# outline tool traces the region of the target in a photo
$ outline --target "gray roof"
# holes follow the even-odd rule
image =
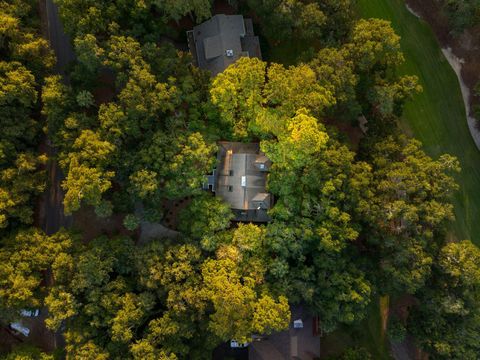
[[[236,221],[242,221],[265,222],[269,220],[267,213],[272,204],[272,196],[266,192],[267,172],[259,170],[255,164],[258,159],[264,160],[265,156],[260,152],[258,143],[252,143],[248,144],[233,142],[219,142],[218,161],[216,175],[215,193],[229,203],[234,212]]]
[[[223,48],[222,39],[220,35],[216,35],[204,39],[203,43],[205,51],[205,59],[210,60],[220,56],[223,54]]]
[[[188,32],[188,36],[189,46],[197,66],[210,71],[214,75],[219,73],[242,56],[261,57],[259,42],[258,37],[254,36],[252,23],[250,19],[244,20],[243,15],[226,15],[220,14],[195,27],[192,31]]]

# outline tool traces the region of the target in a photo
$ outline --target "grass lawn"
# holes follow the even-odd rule
[[[427,153],[435,158],[444,153],[449,153],[456,156],[461,164],[462,172],[457,178],[461,190],[456,194],[454,203],[456,220],[451,227],[453,235],[459,239],[470,239],[480,247],[480,155],[469,133],[461,92],[456,75],[442,54],[434,35],[428,25],[411,14],[406,8],[403,0],[357,0],[360,15],[367,18],[372,17],[381,18],[391,21],[394,28],[401,37],[402,48],[407,62],[398,70],[403,74],[414,74],[418,76],[424,91],[407,104],[404,114],[404,126],[407,132],[411,134],[422,142]]]
[[[476,148],[468,129],[464,105],[457,77],[442,53],[433,33],[426,23],[418,19],[406,9],[404,0],[357,0],[359,15],[366,18],[373,17],[389,20],[402,39],[401,43],[406,61],[399,69],[399,73],[417,75],[424,90],[405,106],[402,125],[406,132],[422,142],[427,153],[435,158],[444,153],[455,155],[460,161],[462,173],[456,178],[460,188],[454,199],[456,221],[451,226],[451,236],[460,239],[470,239],[480,247],[480,217],[480,151]],[[389,352],[382,329],[382,309],[386,306],[377,298],[372,301],[366,320],[355,326],[341,328],[322,339],[322,358],[339,354],[350,346],[361,346],[367,348],[375,359],[390,359]],[[300,53],[308,48],[305,44],[293,43],[265,50],[266,59],[289,65],[295,63]]]
[[[414,74],[418,76],[424,91],[409,102],[405,108],[402,126],[405,131],[422,142],[427,153],[435,158],[444,153],[455,155],[461,163],[462,172],[457,178],[460,188],[454,199],[456,221],[451,226],[451,234],[458,239],[470,239],[480,247],[480,192],[480,151],[476,148],[468,129],[464,105],[457,77],[444,57],[432,31],[426,23],[416,18],[406,9],[404,0],[357,0],[359,14],[364,18],[374,17],[389,20],[402,39],[401,43],[406,61],[398,70],[403,74]],[[322,340],[322,348],[336,353],[341,352],[346,347],[354,345],[366,347],[372,354],[375,359],[388,359],[388,350],[385,345],[381,322],[381,305],[378,299],[372,303],[367,318],[361,326],[364,331],[358,334],[355,340],[351,336],[352,329],[340,329]],[[353,336],[357,332],[354,327]]]

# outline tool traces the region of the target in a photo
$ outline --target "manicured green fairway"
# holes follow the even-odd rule
[[[480,152],[476,147],[469,132],[461,92],[456,75],[442,54],[434,35],[428,25],[411,14],[406,8],[403,0],[358,0],[358,8],[360,15],[366,18],[372,17],[381,18],[391,21],[396,31],[402,38],[402,48],[407,62],[399,69],[401,73],[417,75],[424,90],[422,94],[418,95],[406,106],[404,116],[404,125],[407,131],[422,142],[427,153],[435,158],[444,153],[449,153],[458,157],[462,167],[462,174],[456,178],[461,188],[455,199],[455,208],[456,222],[452,225],[453,235],[459,239],[470,239],[480,246]]]

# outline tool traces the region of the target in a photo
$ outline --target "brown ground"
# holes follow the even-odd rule
[[[178,222],[178,216],[179,212],[187,206],[191,201],[192,197],[189,197],[175,201],[171,200],[165,200],[162,206],[163,210],[165,213],[164,220],[161,222],[168,228],[173,230],[177,230]]]
[[[98,79],[96,83],[97,85],[93,93],[96,105],[99,106],[102,104],[107,103],[113,101],[115,94],[115,76],[113,72],[105,69],[99,73]]]
[[[347,143],[353,151],[359,150],[358,149],[360,141],[364,136],[359,126],[354,126],[347,122],[342,121],[338,121],[331,119],[325,118],[327,119],[322,120],[326,127],[330,128],[336,131],[340,136],[344,135],[346,137]]]
[[[47,352],[50,352],[54,350],[54,338],[53,333],[46,328],[45,323],[46,311],[42,310],[39,317],[31,318],[22,317],[21,320],[22,324],[29,328],[31,331],[28,337],[18,334],[5,326],[0,327],[0,352],[8,352],[12,350],[12,348],[23,343],[33,345]]]
[[[84,243],[86,243],[102,235],[108,235],[109,237],[117,235],[126,235],[135,238],[135,233],[131,232],[124,228],[123,223],[124,214],[115,214],[108,218],[100,218],[95,214],[93,206],[84,206],[73,215],[73,229],[82,231]]]
[[[471,105],[480,104],[480,98],[475,96],[473,90],[475,86],[480,80],[480,63],[478,60],[480,57],[480,24],[474,27],[466,30],[461,34],[454,34],[449,30],[448,20],[442,10],[437,0],[406,0],[406,3],[430,25],[434,32],[442,48],[446,48],[450,47],[455,56],[464,60],[464,62],[461,73],[463,80],[470,90],[471,96]]]
[[[4,327],[0,327],[0,352],[10,352],[13,347],[23,343],[23,339],[19,336],[14,335],[13,332],[8,329]]]

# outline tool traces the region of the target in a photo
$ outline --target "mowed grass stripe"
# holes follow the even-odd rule
[[[357,0],[360,16],[367,18],[374,17],[389,20],[402,39],[401,43],[406,61],[399,69],[400,74],[414,74],[418,76],[424,92],[415,96],[405,107],[402,126],[412,135],[422,142],[427,153],[436,158],[445,152],[454,155],[459,159],[463,171],[457,178],[460,188],[454,199],[456,221],[451,226],[452,233],[458,239],[470,239],[480,247],[480,151],[476,148],[468,128],[464,105],[457,77],[442,53],[439,45],[430,27],[423,21],[418,19],[406,9],[404,0]]]

